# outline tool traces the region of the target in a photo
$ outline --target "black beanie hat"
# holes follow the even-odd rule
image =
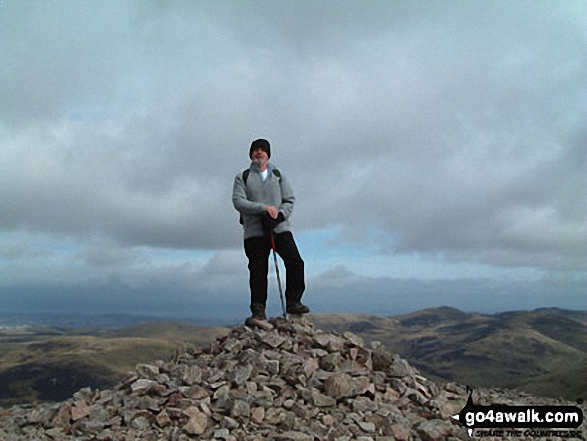
[[[265,139],[258,139],[254,141],[253,141],[250,148],[249,157],[251,158],[254,150],[260,148],[267,153],[269,159],[271,155],[270,146],[269,142]]]

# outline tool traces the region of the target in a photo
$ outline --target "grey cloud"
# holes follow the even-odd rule
[[[229,205],[232,176],[226,176],[222,183],[219,176],[177,176],[160,165],[149,166],[149,153],[139,148],[145,155],[136,161],[127,157],[129,150],[116,150],[100,142],[97,135],[92,139],[80,139],[80,144],[64,145],[48,136],[42,149],[43,134],[35,136],[24,145],[16,145],[6,156],[6,171],[0,179],[3,183],[0,196],[6,209],[0,215],[0,220],[5,227],[81,236],[92,234],[102,234],[125,244],[162,246],[214,248],[238,240],[238,231],[227,222],[218,222],[218,219],[229,218],[237,223],[238,218]],[[148,183],[137,185],[135,180],[138,173]],[[21,163],[21,150],[29,151],[30,155]],[[136,166],[135,178],[131,171]]]
[[[120,22],[120,9],[114,8],[114,4],[103,3],[101,7],[89,7],[89,3],[68,2],[6,2],[0,8],[0,38],[6,43],[0,46],[0,57],[4,62],[1,76],[3,86],[0,92],[0,100],[4,103],[0,110],[0,116],[4,123],[17,124],[59,119],[64,116],[69,106],[85,101],[87,107],[96,106],[108,106],[115,97],[115,88],[122,47],[116,43],[122,38],[123,29],[111,27],[111,23]]]
[[[0,243],[0,258],[9,261],[34,258],[41,258],[51,256],[53,252],[40,248],[34,247],[27,242],[14,240],[10,241],[6,241]]]
[[[586,67],[585,8],[584,2],[410,3],[305,2],[280,2],[100,3],[92,8],[77,2],[10,4],[3,10],[0,56],[10,62],[3,74],[0,146],[4,157],[0,179],[1,227],[80,237],[95,235],[129,246],[229,249],[241,243],[237,214],[229,203],[233,175],[247,166],[248,143],[260,135],[271,139],[276,163],[291,176],[299,200],[293,220],[299,230],[342,225],[342,240],[367,240],[373,228],[394,239],[380,251],[440,254],[451,260],[481,261],[500,266],[536,266],[553,269],[585,269],[587,195],[578,189],[585,188]]]
[[[60,258],[60,265],[52,265],[50,261],[22,262],[5,269],[1,280],[3,307],[6,311],[27,309],[31,311],[112,313],[149,314],[173,315],[177,317],[212,317],[224,320],[241,316],[248,311],[249,294],[241,289],[247,284],[246,267],[234,273],[226,272],[226,265],[233,267],[232,261],[236,253],[226,252],[216,256],[205,266],[187,260],[166,262],[163,266],[144,257],[138,258],[115,248],[109,250],[102,244],[102,250],[90,249]]]
[[[463,310],[487,313],[552,306],[573,309],[587,309],[584,285],[586,281],[584,275],[548,276],[532,281],[523,281],[512,279],[468,278],[451,280],[447,279],[437,279],[425,280],[382,277],[367,277],[354,274],[344,268],[340,268],[324,273],[312,280],[312,292],[307,297],[317,309],[324,311],[348,311],[373,313],[380,315],[402,313],[437,306],[451,306]],[[357,303],[358,298],[362,299],[361,305]],[[365,304],[364,311],[360,306]],[[336,299],[335,305],[331,299]]]
[[[132,264],[141,262],[146,263],[146,259],[142,257],[138,251],[125,247],[118,246],[117,244],[105,243],[90,243],[85,249],[79,252],[75,253],[74,258],[80,260],[90,267],[108,267],[127,266]]]
[[[203,272],[208,274],[229,275],[236,275],[247,278],[248,276],[246,269],[247,260],[243,251],[231,249],[233,250],[224,250],[216,253],[203,268]]]
[[[3,307],[7,311],[25,308],[32,311],[154,314],[182,317],[203,317],[239,321],[248,314],[249,294],[244,288],[246,275],[240,273],[232,276],[226,273],[209,274],[195,266],[186,264],[155,268],[129,269],[122,266],[115,270],[70,268],[54,278],[53,283],[40,283],[34,278],[26,283],[3,284]],[[312,308],[313,312],[349,312],[383,315],[407,312],[429,307],[447,305],[470,311],[486,313],[551,306],[573,309],[587,309],[584,287],[586,282],[584,274],[548,276],[532,281],[479,278],[425,280],[359,276],[342,266],[309,279],[305,300]],[[270,280],[268,307],[271,315],[281,314],[275,281]]]

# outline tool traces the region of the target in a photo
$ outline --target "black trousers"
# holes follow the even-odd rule
[[[245,239],[244,244],[245,253],[248,258],[249,262],[248,266],[250,274],[249,282],[251,295],[251,309],[253,309],[253,305],[260,305],[265,306],[267,299],[268,273],[269,267],[269,257],[272,248],[271,243],[271,237],[268,235],[261,237],[254,237]],[[288,303],[296,302],[300,301],[305,289],[304,274],[304,263],[301,257],[291,232],[286,232],[274,235],[275,245],[278,255],[283,259],[286,270],[286,285],[285,296]]]

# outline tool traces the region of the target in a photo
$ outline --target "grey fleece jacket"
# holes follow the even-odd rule
[[[242,214],[244,233],[244,239],[263,235],[264,233],[261,221],[267,207],[271,205],[276,207],[284,216],[285,220],[277,225],[274,230],[275,234],[291,231],[289,219],[294,207],[295,198],[289,182],[279,168],[281,179],[272,172],[276,168],[272,163],[268,163],[268,175],[264,182],[257,164],[252,163],[246,185],[243,181],[242,176],[243,172],[238,173],[235,178],[232,199],[234,207]]]

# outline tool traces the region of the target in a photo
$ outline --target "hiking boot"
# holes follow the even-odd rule
[[[266,321],[267,319],[265,311],[265,306],[258,304],[251,305],[252,316],[245,320],[245,325],[250,326],[255,326],[261,321]]]
[[[287,303],[286,312],[290,314],[294,314],[298,315],[305,314],[310,312],[309,308],[298,301],[298,302]]]
[[[258,327],[267,320],[265,319],[267,318],[261,318],[257,316],[251,315],[253,316],[249,317],[245,320],[245,325],[249,327]]]

